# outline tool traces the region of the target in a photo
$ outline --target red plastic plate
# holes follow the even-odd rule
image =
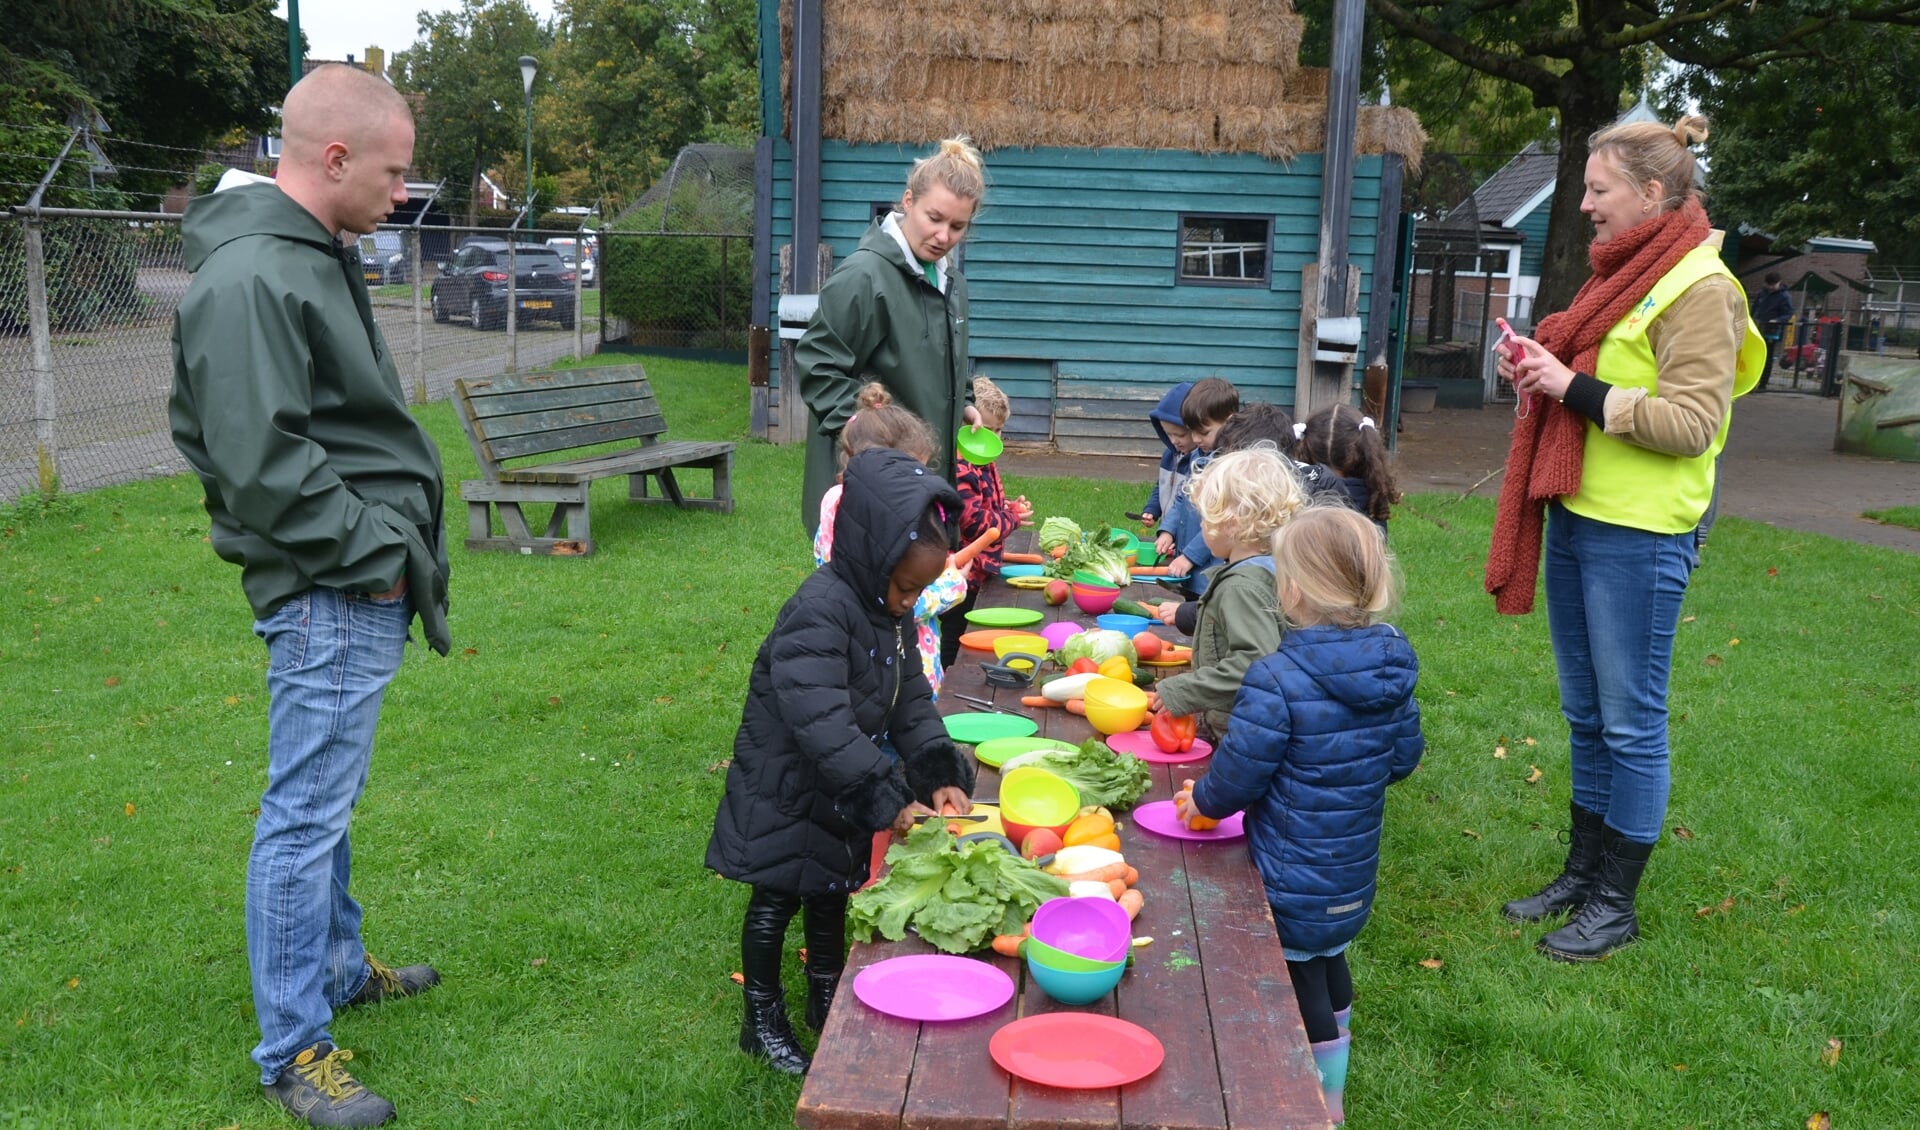
[[[1161,1042],[1143,1027],[1113,1017],[1075,1012],[1058,1012],[1025,1017],[1000,1028],[990,1040],[989,1052],[997,1064],[1014,1076],[1037,1084],[1070,1089],[1087,1089],[1123,1086],[1151,1075],[1163,1063],[1165,1053]]]

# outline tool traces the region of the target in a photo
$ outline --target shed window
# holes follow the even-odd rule
[[[1264,285],[1269,279],[1272,238],[1272,219],[1264,216],[1183,214],[1181,218],[1181,239],[1178,283],[1199,285]]]

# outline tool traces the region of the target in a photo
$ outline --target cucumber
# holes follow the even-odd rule
[[[1151,620],[1156,619],[1155,611],[1139,603],[1123,598],[1115,601],[1112,607],[1112,611],[1119,614],[1141,616]]]

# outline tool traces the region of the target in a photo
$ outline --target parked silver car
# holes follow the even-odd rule
[[[557,252],[567,268],[574,269],[578,263],[582,285],[590,287],[597,284],[597,270],[595,249],[590,241],[587,246],[584,258],[579,257],[578,239],[565,237],[558,237],[546,239],[546,244]]]

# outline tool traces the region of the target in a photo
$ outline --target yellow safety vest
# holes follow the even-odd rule
[[[1707,451],[1691,458],[1663,453],[1612,436],[1590,420],[1587,425],[1580,490],[1562,501],[1569,511],[1604,522],[1659,533],[1681,533],[1694,529],[1711,501],[1716,458],[1724,447],[1731,415],[1730,407]],[[1610,386],[1645,389],[1650,396],[1658,393],[1657,362],[1646,330],[1677,297],[1703,278],[1720,274],[1739,286],[1711,244],[1695,248],[1658,281],[1646,297],[1603,338],[1595,367]],[[1749,315],[1733,378],[1733,397],[1742,396],[1757,385],[1765,357],[1765,341]]]

